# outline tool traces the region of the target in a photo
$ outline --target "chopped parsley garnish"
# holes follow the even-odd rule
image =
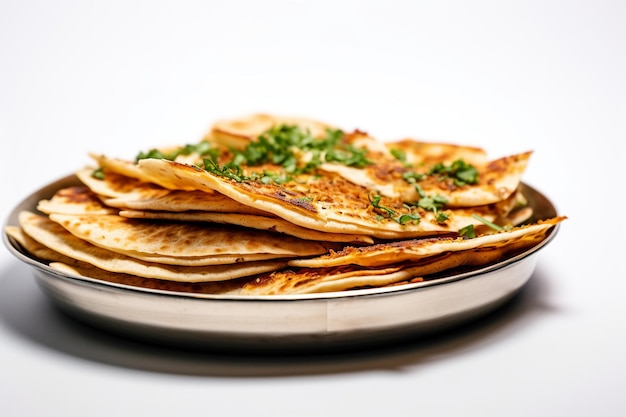
[[[448,219],[449,221],[449,216],[447,213],[443,212],[440,211],[435,214],[435,220],[439,223],[445,223]]]
[[[249,175],[245,175],[240,165],[232,162],[219,166],[216,162],[208,158],[204,158],[204,169],[209,172],[222,177],[229,178],[240,183],[244,181],[257,181],[266,184],[273,183],[282,184],[292,180],[292,177],[283,173],[276,173],[265,170],[261,173],[254,172]]]
[[[429,175],[439,175],[442,180],[450,180],[457,186],[462,186],[468,184],[478,184],[478,170],[473,165],[469,164],[462,160],[457,160],[448,165],[446,165],[440,162],[434,165],[430,170]]]
[[[196,152],[201,157],[209,156],[217,159],[218,150],[211,147],[210,142],[202,141],[196,144],[190,144],[177,148],[172,151],[165,153],[157,149],[152,149],[146,152],[141,152],[136,156],[135,161],[138,162],[139,160],[152,158],[153,159],[158,159],[175,160],[178,156],[185,155],[189,155]]]
[[[357,148],[352,145],[347,145],[340,149],[336,148],[332,148],[327,151],[325,155],[325,160],[328,162],[338,162],[344,165],[362,168],[373,163],[366,158],[366,150]]]
[[[418,214],[414,213],[410,213],[408,214],[404,214],[393,220],[397,221],[400,225],[405,224],[408,222],[414,222],[415,224],[419,222],[421,218]]]
[[[248,179],[243,173],[243,171],[239,165],[229,163],[224,165],[220,167],[214,160],[209,158],[204,158],[204,169],[207,171],[219,176],[229,178],[234,180],[237,182],[241,182]]]
[[[262,134],[255,140],[250,142],[241,150],[233,150],[234,155],[231,161],[220,167],[215,161],[216,158],[205,160],[204,164],[206,170],[215,174],[228,177],[237,181],[250,180],[266,183],[272,182],[281,184],[292,180],[294,175],[310,173],[319,167],[323,162],[337,162],[344,165],[362,168],[373,163],[366,158],[366,150],[358,148],[352,145],[340,143],[344,133],[340,130],[328,129],[324,138],[316,138],[308,131],[297,126],[279,125],[271,128]],[[283,171],[276,173],[265,170],[263,174],[254,173],[248,176],[244,176],[241,166],[258,166],[269,163],[279,165]],[[302,154],[307,154],[306,158],[302,158]],[[303,163],[301,159],[307,159]]]
[[[92,171],[91,175],[92,177],[100,180],[104,180],[105,179],[105,175],[102,167],[100,167]]]
[[[509,226],[500,226],[476,214],[473,214],[472,217],[481,222],[487,226],[497,231],[504,231],[509,230],[512,228]]]
[[[443,196],[439,195],[427,196],[420,184],[415,184],[414,186],[420,198],[417,203],[417,206],[422,208],[428,211],[436,212],[442,209],[448,200]]]
[[[510,230],[512,226],[500,226],[488,220],[483,217],[473,213],[472,217],[489,227],[497,231],[503,231]],[[475,227],[471,224],[469,224],[458,231],[460,236],[468,239],[476,237]]]
[[[282,166],[285,171],[292,174],[310,172],[326,161],[337,161],[349,166],[364,166],[368,161],[364,158],[365,151],[346,145],[339,145],[344,133],[339,130],[328,130],[325,138],[317,139],[308,131],[297,126],[279,125],[271,128],[259,136],[256,141],[252,141],[242,150],[236,152],[234,160],[237,165],[245,164],[249,166],[261,165],[267,163],[271,163]],[[311,159],[303,166],[299,165],[298,155],[304,152],[311,152]]]
[[[419,181],[423,180],[426,176],[426,175],[410,171],[409,171],[402,173],[402,178],[406,181],[411,184],[414,184]]]
[[[381,195],[377,195],[370,198],[370,203],[374,208],[386,213],[386,216],[379,216],[379,221],[386,217],[391,219],[402,225],[411,222],[419,222],[421,218],[418,213],[410,213],[399,215],[399,217],[396,211],[388,207],[380,205]]]
[[[424,191],[420,184],[414,182],[414,186],[419,196],[420,197],[418,201],[412,204],[427,211],[432,211],[435,215],[435,220],[439,223],[445,223],[449,219],[449,215],[441,211],[444,207],[447,202],[446,198],[440,195],[428,196]]]
[[[408,162],[407,158],[406,153],[404,150],[397,148],[391,148],[390,151],[391,155],[395,158],[401,162],[402,162],[405,167],[410,167],[413,165]]]
[[[279,184],[283,184],[292,181],[293,177],[284,173],[277,173],[265,170],[264,170],[262,174],[256,173],[252,173],[247,179],[260,182],[264,184],[274,183]]]
[[[449,215],[442,211],[447,203],[447,199],[440,195],[427,195],[424,191],[419,182],[425,179],[429,176],[439,176],[442,181],[450,180],[457,186],[462,186],[468,184],[476,184],[478,181],[478,169],[462,160],[456,160],[451,165],[446,165],[440,162],[436,164],[425,174],[412,171],[407,171],[402,174],[402,178],[408,183],[413,185],[419,196],[419,200],[411,204],[425,210],[433,212],[438,223],[444,223],[449,219]],[[395,158],[403,162],[407,159],[402,150],[395,149],[391,151]]]
[[[385,212],[391,217],[395,216],[396,213],[393,209],[380,205],[381,196],[379,195],[374,195],[370,200],[371,205],[375,208],[381,210]]]
[[[472,239],[476,237],[476,233],[473,224],[469,224],[458,231],[460,236],[467,239]]]

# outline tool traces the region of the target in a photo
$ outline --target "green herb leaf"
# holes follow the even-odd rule
[[[420,198],[417,202],[412,204],[427,211],[435,212],[436,216],[436,220],[440,223],[443,223],[449,219],[448,215],[440,212],[448,201],[445,197],[440,195],[428,196],[424,191],[420,184],[416,183],[415,182],[414,187],[420,197]]]
[[[461,237],[468,239],[472,239],[476,237],[476,235],[475,230],[473,224],[470,224],[460,229],[458,232]]]
[[[420,198],[417,203],[417,206],[424,209],[428,211],[436,212],[442,209],[447,202],[447,199],[442,196],[437,195],[433,196],[428,196]]]
[[[402,178],[406,181],[411,184],[415,184],[425,178],[425,175],[414,172],[405,172],[402,174]]]
[[[395,216],[396,212],[393,209],[380,205],[381,196],[379,195],[375,195],[374,197],[370,198],[370,202],[373,207],[377,209],[381,210],[385,212],[391,217]]]
[[[444,180],[448,179],[458,186],[462,186],[468,184],[478,184],[479,176],[478,170],[472,165],[460,159],[453,162],[449,165],[446,165],[440,162],[431,167],[428,175],[439,175]]]
[[[390,151],[391,155],[395,157],[398,160],[404,163],[408,162],[407,161],[406,157],[406,153],[404,150],[397,148],[391,148]]]
[[[366,158],[367,150],[340,143],[344,134],[341,130],[328,129],[324,138],[316,138],[308,131],[297,126],[285,125],[278,125],[271,128],[249,143],[241,150],[233,150],[233,156],[231,161],[221,166],[216,161],[218,157],[217,150],[212,153],[206,153],[209,157],[204,160],[205,170],[238,181],[250,180],[265,183],[283,183],[293,180],[295,175],[307,173],[312,173],[324,162],[336,162],[349,166],[361,168],[373,163]],[[262,174],[243,175],[242,166],[257,166],[268,163],[280,166],[283,172],[271,173],[266,171]],[[155,150],[145,153],[139,154],[138,159],[153,157],[169,158],[174,155],[165,155]],[[301,162],[299,158],[303,154],[308,155],[307,162]],[[177,152],[188,152],[186,148]]]
[[[224,177],[229,178],[237,182],[242,182],[246,178],[243,174],[241,167],[237,165],[229,164],[225,164],[224,166],[220,167],[216,162],[209,158],[204,158],[204,169],[216,175]]]
[[[512,228],[509,226],[500,226],[488,220],[483,217],[473,213],[472,217],[478,220],[487,226],[497,231],[504,231],[509,230]]]
[[[211,156],[216,159],[218,150],[212,148],[210,142],[202,141],[196,144],[188,144],[175,149],[167,154],[157,149],[152,149],[146,152],[140,152],[135,158],[135,162],[144,159],[158,159],[175,160],[178,156],[185,155],[189,155],[193,153],[198,153],[200,157]]]
[[[387,218],[388,218],[402,225],[411,222],[420,222],[421,218],[418,213],[413,213],[403,214],[398,217],[396,211],[386,206],[380,205],[381,195],[377,195],[370,198],[370,202],[373,207],[382,211],[387,214]],[[380,221],[384,217],[377,213],[377,219]]]
[[[436,221],[439,223],[444,223],[449,220],[449,215],[444,212],[438,212],[436,215]]]
[[[104,180],[105,179],[105,175],[102,167],[100,167],[92,171],[91,175],[92,177],[100,180]]]
[[[412,214],[405,214],[400,216],[396,221],[400,224],[404,224],[408,222],[418,222],[422,219],[421,218],[418,214],[414,213],[410,213]]]

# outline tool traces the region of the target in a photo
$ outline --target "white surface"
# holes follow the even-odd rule
[[[407,1],[315,2],[296,1],[228,2],[153,1],[57,2],[5,0],[0,3],[0,175],[3,193],[0,215],[4,219],[14,205],[33,190],[88,163],[90,150],[128,158],[153,145],[195,142],[215,119],[261,111],[317,117],[349,128],[358,127],[386,140],[407,136],[484,146],[494,157],[531,149],[535,152],[524,180],[548,195],[568,218],[556,240],[542,252],[536,272],[519,298],[499,314],[446,337],[354,354],[297,358],[269,358],[184,352],[151,347],[110,336],[80,325],[57,312],[37,288],[30,271],[4,249],[0,250],[0,416],[14,416],[329,415],[556,416],[625,415],[626,347],[624,176],[626,121],[626,4],[620,1],[444,2]]]

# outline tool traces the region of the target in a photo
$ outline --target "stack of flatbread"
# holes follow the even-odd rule
[[[394,142],[378,140],[361,131],[347,132],[319,121],[263,114],[216,122],[204,138],[196,144],[144,151],[134,159],[120,159],[92,153],[94,164],[76,170],[77,184],[39,202],[37,212],[23,211],[19,217],[19,226],[7,226],[6,231],[31,255],[66,273],[148,288],[216,294],[264,295],[341,291],[423,280],[462,268],[470,268],[496,262],[538,244],[563,217],[534,221],[520,186],[531,152],[490,160],[483,149],[408,139]]]

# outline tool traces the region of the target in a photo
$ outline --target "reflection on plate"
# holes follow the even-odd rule
[[[135,287],[95,279],[66,275],[49,267],[27,253],[11,238],[3,233],[5,245],[18,258],[32,267],[40,287],[58,306],[77,318],[107,330],[145,340],[183,347],[252,350],[301,349],[312,350],[347,348],[416,337],[464,323],[492,311],[512,298],[528,281],[536,264],[538,252],[553,239],[558,230],[558,224],[541,243],[522,253],[495,264],[468,271],[457,271],[435,279],[381,288],[317,294],[274,296],[228,296],[175,292]],[[16,207],[7,220],[6,225],[18,225],[17,216],[22,209],[34,211],[38,201],[49,197],[60,188],[77,184],[75,176],[68,176],[38,190]],[[524,194],[534,211],[534,220],[556,217],[556,210],[548,199],[530,186],[522,184]]]

